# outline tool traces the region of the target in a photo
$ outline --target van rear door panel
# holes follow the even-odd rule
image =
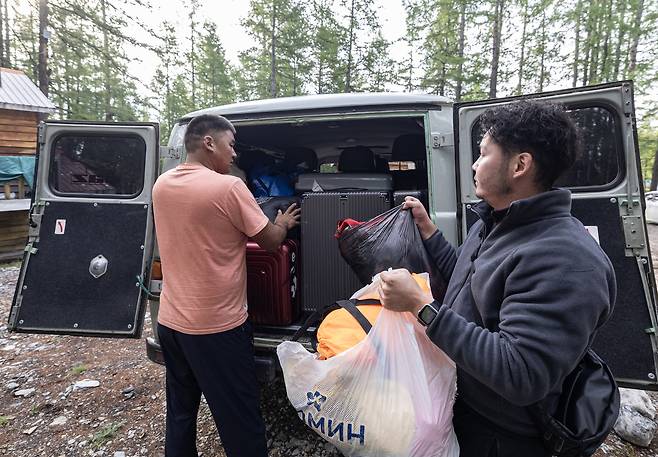
[[[131,124],[48,122],[40,126],[37,181],[30,218],[30,232],[9,320],[9,329],[20,332],[123,337],[138,337],[141,333],[146,297],[144,285],[149,270],[153,243],[152,228],[151,191],[158,169],[158,130],[156,124]]]
[[[639,153],[637,149],[631,82],[626,81],[590,87],[523,97],[464,103],[455,105],[454,118],[455,135],[459,164],[459,195],[462,212],[461,231],[462,238],[475,220],[474,213],[467,208],[478,200],[475,194],[472,165],[479,154],[478,146],[482,133],[478,123],[479,116],[488,108],[494,105],[509,103],[519,98],[541,98],[565,104],[583,134],[583,152],[574,166],[559,179],[555,186],[569,188],[572,193],[572,214],[580,220],[597,240],[612,262],[615,269],[618,291],[614,313],[597,335],[593,347],[607,362],[621,385],[656,389],[656,312],[655,283],[643,210],[644,206],[639,169]]]

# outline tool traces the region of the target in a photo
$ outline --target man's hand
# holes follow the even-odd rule
[[[301,209],[296,207],[296,203],[292,203],[283,214],[280,209],[274,222],[275,225],[279,225],[287,231],[300,224],[300,220],[301,214]]]
[[[379,293],[381,302],[384,307],[390,310],[400,312],[408,311],[417,314],[421,307],[425,304],[433,301],[432,295],[423,291],[411,275],[407,269],[395,269],[397,270],[387,271],[380,273]]]
[[[411,209],[413,217],[423,240],[429,239],[437,230],[437,227],[433,224],[426,210],[421,202],[417,199],[410,196],[406,196],[405,201],[403,205],[403,209]]]

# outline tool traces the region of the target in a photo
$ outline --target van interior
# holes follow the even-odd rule
[[[347,118],[298,122],[236,124],[236,150],[238,157],[234,174],[243,178],[269,218],[273,218],[276,212],[268,214],[264,206],[280,200],[284,209],[292,202],[298,202],[302,209],[300,229],[288,233],[298,261],[289,284],[283,286],[293,288],[292,313],[283,318],[276,318],[277,310],[267,308],[279,306],[266,296],[258,297],[253,284],[248,285],[251,318],[261,329],[269,327],[273,331],[280,331],[289,326],[297,326],[310,313],[339,299],[346,299],[363,286],[340,254],[335,234],[338,223],[345,217],[364,222],[402,203],[406,195],[417,196],[428,209],[427,157],[423,116],[408,117]],[[261,267],[250,265],[248,251],[248,270]],[[249,270],[251,279],[256,274]]]

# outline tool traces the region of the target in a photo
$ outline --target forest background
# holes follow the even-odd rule
[[[233,38],[206,13],[211,2],[191,0],[170,8],[145,0],[0,0],[0,66],[17,68],[26,72],[58,107],[56,118],[119,121],[149,120],[159,122],[164,143],[175,120],[194,109],[233,102],[307,94],[376,91],[398,91],[444,95],[460,102],[583,86],[626,79],[634,79],[641,162],[647,188],[656,189],[658,177],[658,0],[244,0],[247,12],[238,22],[248,38],[234,58],[227,55],[225,43]],[[383,33],[382,11],[401,3],[406,28],[396,38]],[[214,1],[211,8],[230,8],[230,1]]]

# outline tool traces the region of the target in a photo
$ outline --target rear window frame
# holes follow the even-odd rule
[[[53,137],[48,154],[48,189],[56,196],[61,197],[91,199],[111,199],[130,200],[139,197],[144,191],[145,182],[147,145],[143,137],[135,133],[89,132],[63,132]],[[139,143],[142,149],[141,162],[141,169],[139,187],[136,192],[130,194],[108,193],[68,192],[63,192],[57,189],[54,185],[53,165],[55,158],[55,147],[61,139],[66,137],[75,138],[90,138],[113,137],[123,139],[136,139]]]

